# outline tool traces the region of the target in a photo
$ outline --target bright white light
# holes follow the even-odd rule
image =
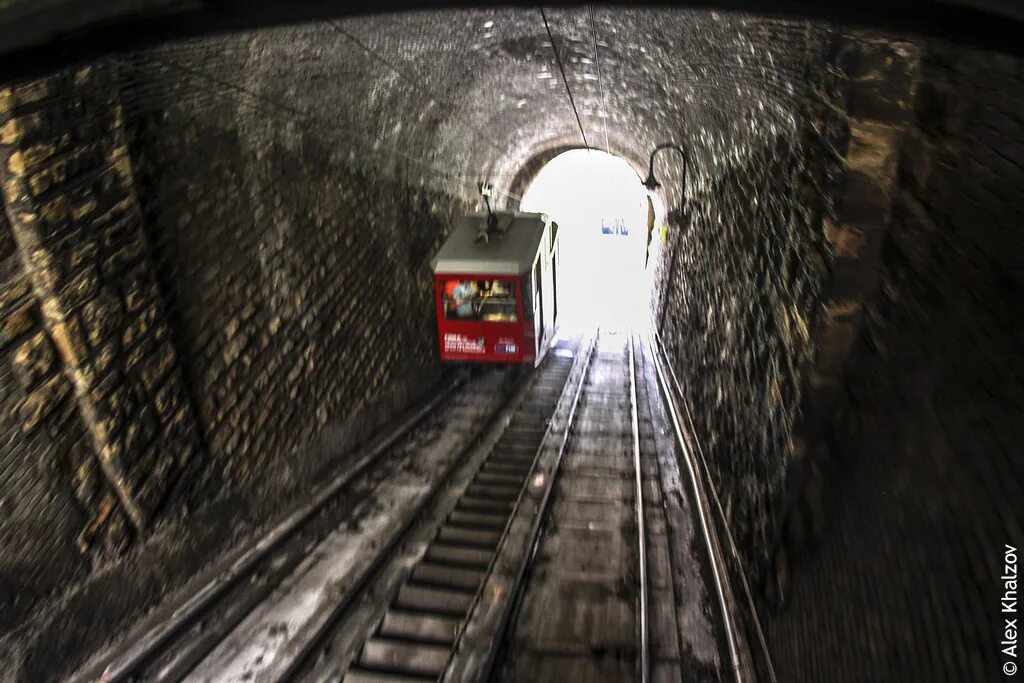
[[[649,281],[644,265],[648,216],[647,192],[636,172],[622,159],[599,151],[573,150],[560,155],[544,166],[523,197],[520,210],[546,213],[558,223],[561,254],[558,282],[560,323],[567,329],[582,329],[598,324],[607,329],[622,329],[630,325],[642,327],[648,319]]]

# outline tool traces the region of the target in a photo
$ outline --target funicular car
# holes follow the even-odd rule
[[[539,363],[555,330],[557,315],[557,280],[558,248],[557,225],[540,213],[497,212],[468,215],[455,227],[433,261],[436,293],[436,310],[441,360],[446,361],[496,363]]]

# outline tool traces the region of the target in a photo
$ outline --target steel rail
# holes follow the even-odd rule
[[[695,444],[705,476],[728,539],[731,554],[738,564],[741,560],[736,542],[728,525],[726,516],[711,475],[710,469],[699,441],[695,439]],[[756,631],[771,683],[777,683],[777,678],[768,648],[766,640],[749,584],[744,573],[740,571],[740,576],[747,602],[753,618]],[[677,393],[683,397],[680,384],[673,368],[668,364],[669,376]],[[682,401],[690,433],[695,435],[695,425],[688,406]],[[664,354],[664,347],[661,342],[660,335],[654,330],[654,336],[658,343],[658,348]]]
[[[731,616],[723,585],[728,582],[728,576],[715,551],[717,544],[717,534],[709,523],[704,494],[700,481],[700,473],[693,454],[685,438],[667,374],[663,367],[663,360],[659,356],[660,347],[655,345],[653,335],[650,339],[651,347],[656,350],[652,355],[659,380],[673,426],[677,442],[682,453],[689,477],[703,537],[708,550],[709,562],[711,566],[718,601],[726,637],[733,677],[735,683],[744,683],[735,630],[736,626]]]
[[[650,673],[649,633],[648,620],[648,599],[646,541],[642,475],[637,390],[634,349],[634,332],[630,329],[628,342],[631,415],[635,491],[635,503],[637,523],[638,566],[640,587],[638,620],[640,647],[640,683],[647,683]]]
[[[540,366],[529,369],[529,374],[520,380],[516,387],[510,394],[490,415],[484,424],[462,448],[457,456],[439,477],[429,493],[417,504],[399,531],[382,545],[375,559],[361,574],[346,593],[332,607],[329,615],[313,628],[311,633],[287,662],[271,667],[262,679],[283,682],[299,680],[305,675],[311,656],[323,643],[351,605],[380,574],[383,568],[394,558],[396,551],[408,538],[417,524],[423,520],[428,509],[441,499],[455,473],[471,462],[473,452],[488,439],[488,435],[496,429],[505,430],[515,412],[524,402],[531,387],[541,378]]]
[[[478,591],[468,617],[452,649],[445,671],[440,678],[441,683],[472,683],[490,680],[506,630],[518,611],[525,586],[524,577],[539,548],[546,514],[559,474],[561,461],[568,447],[577,412],[597,345],[599,330],[595,330],[592,338],[581,343],[578,377],[564,421],[561,440],[549,463],[544,460],[543,452],[548,448],[547,440],[555,434],[555,423],[576,369],[572,371],[539,446],[534,464],[527,481],[535,482],[539,471],[547,470],[546,485],[535,504],[527,530],[515,527],[527,524],[522,517],[531,512],[524,501],[525,489],[516,504],[502,539],[498,545],[486,579]],[[496,566],[503,562],[513,568],[504,572],[496,571]],[[481,598],[486,594],[501,596],[488,604]],[[515,553],[518,548],[523,548],[522,557],[509,559],[506,555]],[[518,534],[526,536],[524,544],[513,544]],[[481,642],[489,642],[490,647],[481,646]]]
[[[649,470],[657,479],[657,493],[662,498],[659,506],[665,526],[665,543],[668,548],[685,543],[681,538],[688,535],[680,532],[685,529],[693,529],[688,509],[684,510],[684,501],[677,495],[678,489],[669,484],[662,452],[657,437],[664,432],[659,427],[663,422],[660,418],[666,413],[658,392],[656,373],[652,375],[654,366],[650,359],[651,350],[649,346],[645,347],[642,336],[637,334],[638,375],[641,379],[638,389],[641,407],[646,400],[650,422],[649,435],[652,440],[653,454]],[[672,604],[676,605],[686,591],[678,578],[678,562],[670,556],[669,561],[669,572],[673,578],[669,586]],[[680,626],[679,614],[677,609],[674,621],[676,626],[673,630],[674,640],[679,653],[685,652],[689,646]],[[681,658],[677,668],[680,682],[686,680],[689,672]],[[671,447],[671,457],[674,465],[678,466],[675,450]],[[652,404],[652,400],[658,402],[659,413]],[[679,475],[677,466],[672,472]],[[659,542],[652,538],[655,544]]]
[[[596,351],[600,330],[598,329],[591,340],[581,374],[580,380],[575,392],[569,413],[566,418],[566,422],[561,442],[559,444],[557,461],[553,469],[546,495],[543,499],[544,503],[540,508],[541,518],[547,510],[547,505],[550,500],[550,494],[553,490],[556,482],[562,457],[567,449],[575,422],[577,410],[586,382],[594,352]],[[527,562],[527,567],[531,563],[539,548],[541,537],[539,526],[538,532],[534,537],[531,544]]]
[[[291,679],[334,681],[340,678],[387,675],[402,676],[421,676],[424,672],[411,670],[420,666],[412,660],[395,659],[389,662],[387,674],[376,668],[379,662],[363,662],[361,654],[372,641],[404,642],[408,646],[423,646],[426,652],[437,647],[438,643],[423,634],[398,634],[380,630],[392,608],[406,615],[418,613],[437,617],[436,606],[394,605],[401,586],[411,579],[415,582],[416,567],[423,561],[431,546],[438,538],[437,534],[460,526],[459,522],[451,523],[450,516],[489,464],[500,464],[505,456],[498,455],[505,432],[516,420],[523,405],[531,400],[530,392],[544,386],[551,378],[538,371],[532,371],[533,380],[523,385],[515,400],[511,400],[498,412],[504,414],[499,431],[479,443],[484,451],[475,464],[469,462],[473,471],[457,476],[430,516],[438,519],[438,526],[428,525],[429,529],[418,538],[414,535],[402,543],[413,549],[407,560],[399,553],[392,553],[365,589],[380,595],[390,595],[381,611],[376,607],[363,605],[355,608],[357,612],[344,616],[344,630],[362,633],[357,637],[343,637],[340,641],[325,634],[319,647],[329,642],[330,652],[323,662],[317,662],[318,672],[297,668],[290,672]],[[557,412],[572,384],[569,378],[578,373],[584,356],[577,353],[577,358],[567,371],[567,377],[558,384],[556,405],[552,408]],[[502,539],[508,538],[510,525],[525,491],[530,485],[532,474],[523,473],[523,487],[502,531]],[[531,460],[531,473],[555,422],[553,416],[538,437],[538,446]],[[495,547],[485,577],[491,574],[502,544],[500,540]],[[428,577],[426,585],[443,591],[460,590],[456,584],[446,586],[434,583]],[[330,627],[330,633],[339,634],[343,623],[339,621]],[[448,652],[448,660],[459,644],[461,637],[454,640]],[[272,680],[283,680],[283,676],[266,676]],[[445,612],[444,618],[456,618],[451,612]],[[545,354],[544,367],[553,357]],[[466,680],[479,680],[476,675]]]

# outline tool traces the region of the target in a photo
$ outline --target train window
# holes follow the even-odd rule
[[[532,280],[530,277],[526,277],[522,280],[523,284],[523,302],[524,314],[527,319],[532,319],[534,316],[533,304],[534,300],[532,284]]]
[[[517,322],[517,313],[515,283],[510,280],[468,280],[450,279],[445,281],[442,293],[443,310],[445,319],[460,320],[471,320],[497,322]]]

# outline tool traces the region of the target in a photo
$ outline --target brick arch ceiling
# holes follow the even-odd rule
[[[477,180],[489,180],[505,192],[528,160],[553,149],[583,145],[583,139],[539,9],[447,10],[366,16],[274,28],[153,47],[127,57],[111,57],[120,66],[126,109],[145,107],[150,97],[162,97],[199,120],[213,120],[205,109],[239,117],[256,150],[262,141],[284,146],[322,143],[332,156],[351,162],[369,174],[399,175],[405,182],[439,188],[460,196],[473,196]],[[708,142],[729,138],[729,148],[740,152],[744,142],[795,122],[807,67],[820,51],[823,30],[807,22],[692,10],[583,7],[547,10],[547,16],[588,143],[624,157],[636,167],[646,167],[648,153],[657,142],[676,141],[693,147],[698,161],[716,147]],[[680,164],[675,154],[659,156],[659,178],[672,180]]]

